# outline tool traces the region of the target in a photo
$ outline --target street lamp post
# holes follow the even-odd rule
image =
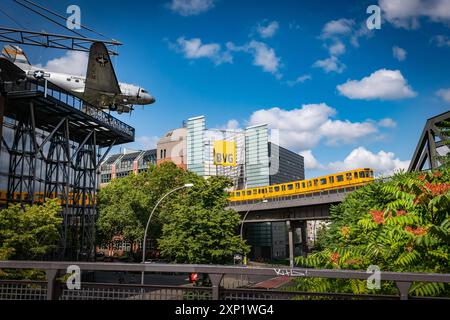
[[[243,241],[243,229],[245,220],[250,211],[251,211],[256,204],[265,203],[269,202],[268,201],[267,199],[263,199],[261,202],[257,202],[253,203],[253,204],[248,210],[245,214],[241,222],[240,235],[241,241]],[[247,260],[245,255],[244,260],[244,264],[246,264]]]
[[[143,244],[142,257],[142,263],[145,264],[146,248],[146,243],[148,230],[152,216],[154,213],[159,204],[168,196],[173,193],[181,189],[186,188],[190,188],[194,186],[191,182],[180,187],[178,187],[170,191],[160,198],[154,207],[151,213],[147,222],[144,234]],[[141,278],[141,285],[145,284],[144,283],[144,271],[142,271]]]

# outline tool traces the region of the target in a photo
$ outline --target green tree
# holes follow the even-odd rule
[[[340,204],[331,209],[332,222],[330,227],[322,236],[321,243],[323,250],[312,254],[306,258],[298,258],[297,263],[304,266],[319,268],[335,268],[364,270],[371,265],[376,265],[383,271],[449,273],[450,269],[450,257],[449,253],[450,241],[450,168],[444,168],[424,173],[402,173],[385,180],[372,183],[352,193]],[[371,293],[366,287],[365,281],[353,280],[303,279],[298,281],[298,289],[333,292]],[[431,283],[414,283],[410,291],[412,295],[450,295],[449,285]],[[394,293],[396,290],[393,283],[383,283],[382,290],[387,293]]]
[[[62,220],[59,213],[61,209],[59,199],[52,199],[47,201],[42,205],[35,205],[31,206],[27,205],[23,208],[19,204],[10,206],[0,212],[0,260],[14,259],[15,260],[33,260],[40,259],[48,253],[55,247],[59,237],[59,231]]]
[[[213,177],[206,179],[196,177],[192,180],[194,187],[176,197],[171,208],[167,208],[162,212],[165,222],[162,236],[159,241],[159,247],[163,256],[178,263],[204,263],[223,264],[231,262],[234,254],[245,254],[249,252],[249,247],[241,239],[237,231],[240,224],[240,216],[236,211],[225,209],[227,202],[227,194],[224,190],[231,186],[231,181],[223,177]]]
[[[158,166],[150,166],[149,169],[136,175],[132,174],[126,177],[119,179],[113,179],[110,184],[100,190],[98,197],[99,205],[99,217],[96,224],[97,228],[97,242],[110,242],[113,236],[122,235],[126,241],[133,242],[142,241],[146,223],[152,209],[160,197],[167,192],[174,188],[182,185],[187,182],[189,178],[189,174],[185,171],[179,168],[171,162],[166,162]],[[165,206],[170,205],[170,202],[166,201],[158,207],[150,227],[149,233],[153,239],[157,238],[161,233],[162,226],[159,217],[159,213]]]

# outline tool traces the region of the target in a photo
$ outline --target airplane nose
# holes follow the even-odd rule
[[[149,96],[147,99],[147,103],[150,104],[154,103],[156,100],[153,96]]]

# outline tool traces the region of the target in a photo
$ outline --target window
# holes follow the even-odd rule
[[[146,90],[142,89],[141,88],[141,92],[144,93],[148,93]]]
[[[307,183],[308,187],[312,187],[312,181],[308,181]]]
[[[258,190],[256,189],[255,190],[254,188],[253,193],[255,196],[258,192]]]
[[[295,188],[298,189],[300,188],[300,183],[295,183]]]
[[[280,191],[280,187],[279,186],[275,186],[277,187],[274,187],[275,192],[279,192]]]
[[[247,191],[247,195],[249,196],[253,193],[251,191]]]
[[[269,193],[272,193],[273,191],[273,187],[269,187]]]
[[[364,171],[360,171],[359,173],[359,177],[362,178],[366,177],[365,176],[365,172]]]
[[[160,153],[160,158],[163,159],[163,151],[161,148]]]
[[[317,187],[318,185],[318,179],[314,179],[314,186]]]
[[[74,82],[79,83],[79,80],[77,79],[74,80],[76,81]]]
[[[68,81],[71,81],[71,79],[69,78],[65,79]]]
[[[356,172],[354,172],[354,178],[357,179],[358,179],[358,173]]]
[[[334,183],[334,176],[330,176],[329,178],[329,182],[330,184]]]
[[[302,182],[302,188],[306,188],[306,186],[305,182]]]
[[[336,178],[337,182],[341,182],[345,180],[344,179],[343,175],[340,175],[336,176]]]
[[[235,195],[238,197],[240,197],[240,192],[236,192]]]
[[[288,186],[287,184],[287,189],[289,190],[293,190],[293,184],[289,184]]]
[[[282,185],[281,189],[283,190],[281,191],[286,191],[286,186],[284,185]]]
[[[352,174],[350,173],[346,173],[346,180],[351,181],[352,179]]]
[[[322,178],[321,180],[320,178],[320,184],[323,185],[327,184],[327,179],[326,178]]]

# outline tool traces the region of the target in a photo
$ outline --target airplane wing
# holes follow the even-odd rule
[[[26,78],[26,75],[24,71],[6,58],[0,57],[0,78],[5,81],[17,81],[17,80]]]
[[[97,106],[104,103],[106,98],[121,94],[121,92],[106,46],[101,42],[96,42],[91,45],[86,76],[86,82],[85,84],[84,99]]]

